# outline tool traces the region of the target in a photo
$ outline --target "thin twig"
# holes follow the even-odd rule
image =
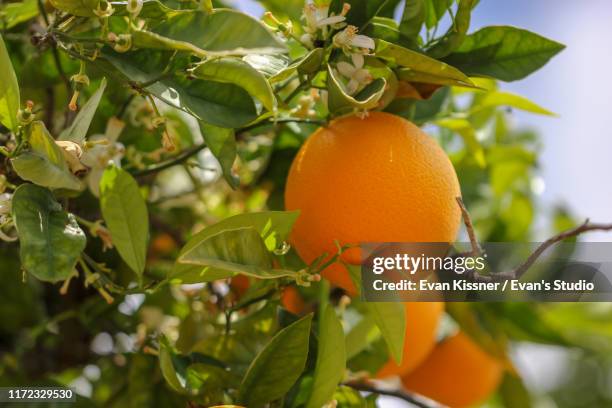
[[[206,144],[202,143],[185,150],[174,157],[164,162],[148,167],[144,169],[132,172],[132,175],[137,176],[143,176],[155,173],[171,167],[175,165],[179,164],[183,162],[189,158],[195,155],[206,147]]]
[[[262,126],[269,125],[273,125],[287,123],[298,123],[318,125],[324,125],[326,122],[322,120],[311,119],[293,118],[281,118],[277,119],[273,119],[269,121],[264,121],[260,122],[250,125],[244,127],[237,130],[238,132],[242,132],[246,131]]]
[[[359,391],[368,392],[397,398],[403,400],[421,408],[443,408],[447,406],[442,405],[435,401],[417,394],[400,390],[388,390],[380,389],[368,383],[360,382],[351,382],[353,381],[342,384]]]
[[[520,278],[535,262],[548,248],[555,244],[568,238],[575,237],[583,233],[591,231],[612,231],[612,224],[591,224],[587,218],[584,223],[579,226],[560,233],[546,240],[530,255],[526,261],[514,270],[514,274],[516,278]]]
[[[482,254],[482,249],[478,241],[473,225],[470,215],[461,197],[456,197],[456,200],[461,210],[462,215],[467,232],[470,240],[471,246],[471,253],[467,255],[476,256]]]

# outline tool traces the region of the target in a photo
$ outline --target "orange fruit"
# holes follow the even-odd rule
[[[178,247],[177,243],[172,236],[166,233],[160,233],[152,240],[151,245],[151,250],[154,255],[167,255],[175,251]]]
[[[285,205],[288,210],[301,210],[289,239],[305,262],[312,263],[319,255],[337,253],[335,239],[342,245],[368,242],[453,242],[459,229],[461,216],[456,197],[460,196],[460,188],[455,171],[446,154],[434,140],[412,123],[398,116],[381,112],[372,112],[365,118],[348,116],[334,120],[328,126],[317,129],[304,143],[291,166],[285,190]],[[355,289],[345,267],[337,263],[323,271],[323,277],[354,294]],[[342,260],[357,265],[362,261],[358,247],[342,253]]]
[[[281,303],[283,307],[292,313],[297,315],[302,314],[306,307],[304,300],[297,289],[292,286],[288,286],[282,291],[281,298]]]
[[[248,277],[244,275],[239,274],[232,277],[229,284],[230,288],[239,300],[244,295],[250,286],[250,281]]]
[[[403,359],[399,365],[391,358],[379,371],[376,376],[382,378],[397,375],[403,375],[415,369],[419,364],[423,362],[428,355],[433,349],[436,343],[436,337],[438,325],[444,310],[443,302],[405,302],[406,324],[406,328],[403,351]]]
[[[402,382],[407,389],[437,401],[452,408],[470,407],[482,402],[499,386],[503,373],[503,364],[486,353],[465,334],[461,332],[444,340],[438,345],[434,349],[424,362],[415,370],[402,378]]]

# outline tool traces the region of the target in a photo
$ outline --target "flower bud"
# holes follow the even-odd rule
[[[143,0],[128,0],[126,8],[128,12],[133,16],[131,17],[135,17],[139,15],[143,7]]]

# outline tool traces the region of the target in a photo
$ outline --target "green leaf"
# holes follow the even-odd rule
[[[346,360],[343,328],[341,323],[337,316],[333,306],[328,305],[323,314],[319,328],[319,337],[316,363],[312,388],[312,392],[305,408],[318,408],[323,406],[331,400],[335,390],[339,383],[343,379],[346,367]]]
[[[305,56],[279,72],[270,78],[270,83],[276,83],[287,79],[297,72],[301,74],[313,74],[319,70],[324,59],[325,51],[323,48],[315,48],[307,53]]]
[[[417,47],[419,35],[422,26],[425,20],[425,13],[426,9],[425,6],[426,0],[406,0],[399,26],[399,30],[401,37],[402,43],[410,47]]]
[[[94,17],[95,15],[94,11],[97,9],[100,0],[50,0],[51,4],[57,9],[76,16],[83,17]]]
[[[499,393],[503,402],[503,406],[512,408],[516,407],[529,408],[533,406],[529,392],[526,388],[521,378],[514,374],[506,373],[500,386]]]
[[[346,358],[348,360],[355,356],[365,349],[371,341],[377,336],[379,332],[372,316],[366,315],[356,324],[351,329],[346,335],[345,339],[346,349]]]
[[[404,305],[399,302],[366,302],[365,304],[372,315],[388,347],[390,354],[398,364],[402,361],[403,356],[404,340],[406,327],[405,310]]]
[[[329,92],[328,97],[328,104],[330,112],[338,114],[343,113],[347,113],[356,109],[372,109],[378,106],[378,103],[385,91],[386,80],[382,78],[378,78],[369,84],[361,91],[354,96],[348,95],[345,91],[340,78],[329,65],[328,70],[327,88]]]
[[[99,87],[85,104],[75,118],[71,126],[63,131],[60,135],[59,140],[65,140],[72,141],[76,143],[80,143],[84,141],[103,94],[107,83],[105,78],[103,78]]]
[[[2,11],[5,15],[3,17],[4,21],[3,29],[7,30],[17,25],[27,21],[37,16],[39,13],[38,5],[36,0],[26,0],[19,2],[6,4]]]
[[[257,118],[257,112],[252,98],[245,90],[233,84],[216,82],[196,79],[191,81],[181,78],[171,78],[161,80],[147,87],[146,90],[168,104],[186,112],[211,125],[228,128],[235,128],[248,124]],[[163,57],[163,55],[144,50],[130,53],[120,54],[104,51],[102,57],[118,70],[124,79],[144,83],[159,77],[160,72],[147,72],[148,64],[152,63],[151,59]],[[107,65],[106,70],[110,73],[117,72]]]
[[[490,107],[507,106],[529,112],[544,115],[555,116],[555,114],[537,104],[522,96],[502,91],[487,92],[476,106],[472,109],[471,113]]]
[[[289,56],[284,54],[278,55],[269,55],[249,54],[242,57],[242,60],[261,73],[266,77],[272,77],[288,67],[289,60]]]
[[[22,184],[15,191],[12,201],[12,214],[20,240],[20,255],[23,268],[40,280],[54,282],[65,280],[72,275],[78,258],[86,245],[86,238],[84,233],[80,228],[73,215],[63,211],[62,207],[55,199],[50,191],[44,188],[30,184]]]
[[[442,18],[446,13],[452,4],[452,0],[425,0],[426,15],[425,22],[426,28],[430,29],[437,25]]]
[[[286,52],[286,46],[260,22],[244,13],[228,9],[216,9],[211,14],[201,11],[183,11],[171,17],[166,21],[156,26],[150,31],[136,31],[133,35],[133,41],[135,46],[143,48],[164,49],[187,51],[200,56],[217,55],[274,54]]]
[[[196,77],[201,79],[219,82],[232,83],[246,90],[252,96],[258,99],[268,111],[274,111],[276,106],[276,101],[271,87],[267,79],[258,71],[250,65],[238,58],[222,58],[208,60],[198,65],[192,70],[192,74]]]
[[[388,0],[332,0],[329,9],[331,13],[338,15],[342,9],[343,3],[349,3],[351,7],[346,17],[346,23],[356,26],[360,28],[370,21],[377,15],[380,10],[384,7]]]
[[[437,125],[451,130],[459,134],[462,138],[467,148],[472,154],[474,159],[479,166],[484,168],[486,165],[486,161],[483,148],[476,136],[476,132],[473,126],[467,119],[455,118],[449,118],[445,119],[441,119],[434,122]]]
[[[220,163],[224,178],[232,188],[236,188],[239,183],[239,177],[232,172],[232,168],[237,155],[237,150],[235,137],[235,133],[233,129],[217,127],[200,121],[199,123],[201,132],[205,142],[213,155]]]
[[[427,50],[428,55],[438,59],[446,56],[458,48],[462,44],[466,37],[466,34],[469,29],[472,9],[476,2],[476,0],[459,0],[458,6],[451,26],[445,35],[435,44]]]
[[[252,362],[246,373],[239,390],[238,399],[241,403],[250,408],[262,407],[267,403],[282,397],[295,383],[304,369],[307,359],[312,313],[301,319],[278,332]]]
[[[368,408],[367,402],[360,392],[351,388],[347,386],[341,386],[334,392],[333,399],[337,401],[337,408]]]
[[[113,243],[122,258],[140,278],[145,270],[147,244],[149,232],[148,210],[137,183],[129,173],[115,166],[109,166],[104,172],[100,181],[100,202],[103,218],[111,234]]]
[[[507,26],[490,26],[482,29],[466,37],[464,41],[459,48],[445,59],[446,62],[460,69],[469,75],[475,75],[488,76],[506,81],[512,81],[524,78],[546,64],[551,58],[564,49],[564,45],[523,29]]]
[[[416,82],[420,82],[445,85],[452,85],[468,87],[476,87],[467,76],[457,69],[443,62],[434,59],[425,55],[391,43],[381,40],[376,40],[376,47],[375,56],[394,63],[406,69],[400,70],[399,75],[400,79]]]
[[[20,91],[16,76],[2,36],[0,36],[0,78],[3,78],[0,82],[0,123],[9,129],[15,131],[18,125],[17,116],[20,106]]]
[[[283,276],[290,276],[296,274],[290,271],[272,270],[272,256],[258,231],[253,226],[226,230],[211,236],[180,256],[178,262],[224,270],[233,273],[239,273],[260,278],[277,278]]]
[[[211,237],[224,231],[242,228],[253,227],[263,238],[269,251],[282,245],[285,241],[300,212],[269,211],[265,212],[241,214],[227,218],[202,230],[193,236],[181,250],[178,259]],[[169,279],[179,279],[184,283],[191,283],[204,282],[232,276],[233,272],[214,268],[183,264],[177,262],[170,274]]]
[[[62,150],[48,132],[43,122],[39,121],[33,121],[29,127],[29,134],[28,138],[31,150],[23,153],[11,160],[12,165],[17,173],[22,179],[27,180],[39,185],[53,189],[59,189],[80,190],[82,186],[80,180],[71,173],[67,164]]]

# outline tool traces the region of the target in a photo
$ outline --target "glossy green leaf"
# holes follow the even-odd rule
[[[35,17],[39,14],[38,4],[36,0],[24,0],[24,1],[13,3],[9,3],[5,5],[0,13],[4,13],[3,20],[3,29],[7,30],[14,27]]]
[[[323,48],[315,48],[307,53],[305,56],[279,72],[270,78],[270,82],[273,83],[279,82],[287,79],[296,73],[305,74],[312,74],[316,72],[320,69],[324,57],[325,51]]]
[[[387,345],[390,354],[398,364],[402,361],[403,355],[404,341],[406,326],[405,309],[402,303],[398,302],[366,302],[365,304],[375,321]]]
[[[327,84],[328,94],[328,104],[330,112],[338,114],[351,112],[352,110],[359,109],[363,110],[376,108],[385,91],[386,80],[382,78],[378,78],[369,84],[360,92],[353,96],[346,94],[342,81],[337,73],[329,65],[328,70]]]
[[[269,251],[282,245],[285,241],[293,225],[299,214],[298,212],[269,211],[269,212],[248,213],[229,217],[204,229],[193,236],[181,250],[178,259],[211,237],[224,231],[249,227],[254,228],[263,238]],[[177,262],[170,274],[169,278],[178,279],[185,283],[203,282],[232,276],[234,272],[214,268],[183,264]]]
[[[367,402],[360,392],[351,388],[347,386],[341,386],[334,392],[333,399],[337,401],[337,407],[342,408],[368,408]]]
[[[23,179],[27,180],[39,185],[53,189],[59,189],[80,190],[82,186],[80,180],[71,173],[64,157],[63,151],[55,142],[47,130],[43,122],[37,121],[33,121],[29,128],[29,136],[30,151],[25,152],[10,160],[17,174]]]
[[[95,15],[94,11],[97,9],[100,0],[50,0],[51,4],[57,9],[76,16],[85,17],[94,17]]]
[[[546,64],[551,58],[564,49],[564,45],[523,29],[507,26],[490,26],[482,29],[466,37],[464,41],[459,48],[445,59],[446,62],[460,69],[469,75],[477,75],[488,76],[506,81],[512,81],[524,78]]]
[[[389,42],[394,43],[398,43],[400,40],[400,35],[399,26],[397,22],[392,18],[382,17],[378,16],[373,18],[371,22],[365,29],[363,33],[364,34],[372,38],[377,38]]]
[[[187,51],[200,56],[211,55],[243,55],[252,53],[259,54],[274,54],[287,52],[284,44],[260,22],[244,13],[228,9],[217,9],[209,14],[202,11],[183,11],[154,27],[149,31],[138,31],[133,34],[134,45],[143,48],[165,49]]]
[[[147,87],[146,90],[168,104],[184,111],[209,124],[221,127],[234,128],[248,124],[257,118],[257,112],[252,98],[245,90],[233,84],[216,82],[196,79],[191,81],[181,78],[171,78],[161,80]],[[159,77],[160,73],[155,70],[148,71],[149,59],[156,58],[156,54],[146,50],[132,53],[120,54],[109,52],[103,52],[103,58],[110,63],[112,67],[105,67],[111,74],[114,67],[125,79],[138,82],[146,82]]]
[[[262,407],[267,403],[281,397],[290,389],[300,376],[305,366],[307,359],[312,313],[301,319],[278,332],[251,363],[244,377],[239,390],[238,398],[239,402],[250,408]]]
[[[0,35],[0,78],[3,78],[0,82],[0,123],[9,129],[16,130],[18,125],[17,118],[17,114],[20,107],[20,93],[16,75],[4,42]]]
[[[445,35],[435,44],[427,50],[428,55],[438,59],[446,56],[458,48],[464,42],[470,24],[472,8],[476,4],[476,0],[459,0],[457,9],[454,16],[451,26]]]
[[[109,166],[104,172],[100,181],[100,202],[103,218],[111,234],[113,243],[122,258],[131,269],[140,277],[144,272],[146,260],[146,254],[149,231],[149,223],[147,206],[137,183],[129,173],[115,166]]]
[[[249,54],[242,57],[242,60],[249,64],[249,65],[268,78],[276,75],[287,67],[289,62],[289,57],[283,54],[279,55],[269,55]]]
[[[375,56],[394,63],[401,67],[406,68],[399,71],[399,78],[404,80],[445,85],[452,85],[470,87],[475,86],[466,75],[457,69],[449,65],[420,53],[382,40],[376,40],[376,47]]]
[[[323,406],[331,400],[335,390],[339,383],[343,379],[346,367],[346,358],[343,327],[332,305],[328,305],[323,312],[319,327],[319,338],[317,352],[317,356],[311,395],[305,408],[318,408]]]
[[[486,93],[476,106],[472,110],[472,112],[491,107],[506,106],[529,112],[543,115],[554,116],[554,113],[546,109],[524,97],[519,95],[513,94],[509,92],[497,91]]]
[[[199,124],[202,135],[206,144],[214,156],[220,163],[224,178],[232,188],[236,188],[239,183],[239,179],[237,175],[233,173],[232,168],[237,155],[237,150],[234,130],[229,128],[222,128],[204,123],[200,121]]]
[[[406,0],[399,26],[399,30],[401,37],[401,42],[410,47],[415,47],[418,43],[418,38],[423,24],[425,20],[426,12],[426,0]]]
[[[379,332],[377,328],[376,323],[371,315],[366,315],[356,324],[351,329],[345,336],[346,358],[348,360],[357,355],[367,347],[370,341],[374,339],[378,334]]]
[[[346,23],[356,26],[360,28],[373,19],[389,0],[332,0],[329,8],[331,13],[338,14],[341,12],[343,4],[347,2],[351,6],[350,10],[346,16]]]
[[[272,257],[258,231],[252,227],[245,227],[225,230],[209,237],[190,250],[181,255],[178,262],[226,270],[235,273],[241,273],[257,277],[272,277],[269,272],[272,268]]]
[[[219,82],[232,83],[246,90],[252,96],[258,99],[268,111],[274,111],[276,106],[276,101],[271,87],[267,79],[258,71],[250,65],[238,58],[222,58],[208,60],[198,65],[192,70],[192,74],[196,77],[201,79]]]
[[[16,189],[12,201],[12,213],[20,240],[20,255],[23,268],[40,280],[54,282],[65,280],[72,275],[78,258],[86,245],[86,237],[72,214],[65,212],[49,190],[32,184],[23,184]]]
[[[76,143],[80,143],[84,141],[103,94],[105,90],[107,82],[106,83],[106,78],[103,78],[99,87],[90,98],[83,106],[75,118],[71,125],[60,134],[59,140],[65,140],[72,141]]]

